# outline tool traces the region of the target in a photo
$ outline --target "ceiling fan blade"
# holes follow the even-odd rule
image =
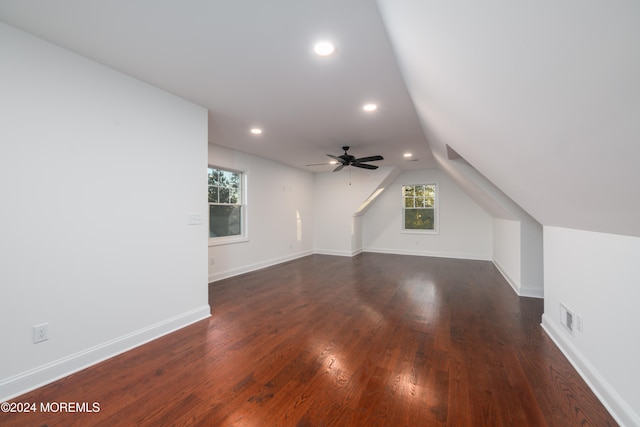
[[[368,162],[373,161],[384,160],[383,156],[377,155],[376,156],[372,156],[355,159],[355,162]]]
[[[361,163],[355,162],[351,164],[353,165],[352,166],[366,169],[370,169],[373,170],[378,168],[378,166]]]
[[[340,164],[340,165],[336,167],[333,171],[334,172],[339,171],[343,169],[345,165],[344,164]]]

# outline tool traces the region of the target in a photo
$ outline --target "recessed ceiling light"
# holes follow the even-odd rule
[[[334,165],[338,163],[336,160],[331,160],[329,163],[329,164]]]
[[[331,42],[325,41],[320,41],[314,45],[314,51],[317,55],[322,56],[328,56],[332,55],[335,51],[335,47]]]
[[[412,153],[405,153],[403,156],[406,158],[412,157]]]
[[[250,131],[251,133],[255,135],[259,135],[263,133],[262,129],[258,128],[252,128]]]
[[[366,104],[362,107],[364,111],[368,112],[372,112],[376,110],[377,109],[377,105],[373,103],[370,103]]]

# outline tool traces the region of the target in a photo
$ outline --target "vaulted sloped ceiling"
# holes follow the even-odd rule
[[[386,158],[379,165],[421,168],[439,165],[494,216],[509,217],[509,208],[497,199],[513,200],[541,224],[640,236],[640,196],[636,187],[640,182],[640,51],[640,2],[636,0],[365,0],[189,1],[119,0],[89,2],[82,0],[0,0],[0,20],[207,107],[210,112],[209,141],[315,172],[331,171],[332,165],[307,167],[308,163],[327,162],[327,153],[340,154],[340,146],[347,144],[356,156],[380,154]],[[329,37],[338,43],[338,55],[322,61],[311,54],[312,42],[320,37]],[[372,117],[361,114],[360,104],[373,98],[381,107]],[[447,145],[475,168],[459,167],[462,160],[447,158]],[[247,130],[256,124],[266,128],[261,138],[252,137]],[[408,162],[401,154],[410,150],[418,162]]]
[[[525,1],[488,0],[484,1],[377,0],[407,86],[435,156],[446,170],[448,145],[542,224],[547,225],[640,236],[640,71],[640,1],[551,0]]]

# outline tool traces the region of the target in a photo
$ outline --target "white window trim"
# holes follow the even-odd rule
[[[433,182],[413,183],[405,183],[400,186],[401,210],[400,221],[401,233],[404,234],[435,235],[439,235],[439,221],[440,217],[439,210],[439,197],[440,189],[438,180]],[[419,185],[434,185],[436,190],[435,193],[435,205],[434,207],[435,219],[434,230],[429,230],[405,229],[404,212],[405,209],[404,204],[404,193],[403,188],[406,186],[416,186]]]
[[[241,223],[241,234],[236,236],[210,237],[208,239],[208,245],[209,247],[240,243],[249,241],[248,226],[248,221],[247,188],[248,172],[232,168],[210,164],[207,168],[213,168],[233,172],[241,173],[241,202],[240,204],[242,208]],[[207,212],[207,225],[209,220]],[[207,227],[207,233],[209,233],[209,227]]]

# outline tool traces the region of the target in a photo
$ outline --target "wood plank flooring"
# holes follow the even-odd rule
[[[18,398],[13,402],[99,402],[99,413],[58,413],[0,414],[1,426],[300,426],[613,426],[617,424],[540,327],[543,300],[518,298],[490,262],[363,253],[353,258],[314,255],[209,285],[212,317]]]

